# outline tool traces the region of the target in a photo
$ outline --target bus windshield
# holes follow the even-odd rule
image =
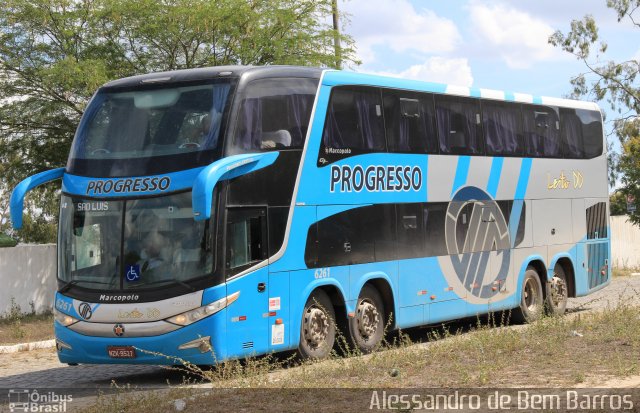
[[[202,164],[209,164],[221,150],[225,124],[224,120],[235,82],[234,78],[206,82],[140,86],[134,89],[110,88],[102,89],[96,94],[87,108],[79,127],[71,150],[69,166],[72,171],[90,163],[99,168],[100,164],[109,165],[106,174],[135,175],[145,174],[145,170],[140,170],[140,163],[153,164],[165,157],[170,157],[182,164],[181,169],[198,166],[198,159],[204,157]]]
[[[104,290],[124,290],[141,289],[177,283],[184,283],[210,274],[213,269],[213,253],[208,221],[195,221],[192,216],[191,193],[187,192],[168,196],[123,201],[103,200],[86,200],[62,195],[59,243],[59,279],[86,288]]]

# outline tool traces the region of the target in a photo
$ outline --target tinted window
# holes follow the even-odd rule
[[[230,208],[227,212],[226,243],[226,252],[225,256],[226,263],[227,277],[240,272],[252,265],[267,258],[267,224],[265,208]]]
[[[435,112],[432,95],[400,91],[383,91],[384,112],[389,150],[393,152],[416,153],[437,153],[438,149],[437,135],[435,125]]]
[[[592,158],[602,154],[603,144],[601,117],[600,112],[577,109],[566,109],[562,108],[560,112],[563,136],[564,151],[567,158]]]
[[[360,153],[384,151],[386,147],[385,143],[384,128],[380,90],[371,88],[341,88],[333,89],[327,111],[322,142],[324,146],[319,157],[327,159],[339,158]]]
[[[483,101],[482,105],[483,119],[483,128],[486,145],[486,149],[487,155],[497,155],[516,156],[522,154],[522,122],[520,109],[520,105],[499,102]]]
[[[558,113],[558,109],[553,107],[543,106],[523,105],[522,109],[523,117],[523,124],[526,156],[533,157],[562,157],[562,148],[560,138],[560,125]]]
[[[258,150],[301,148],[308,129],[311,111],[317,88],[317,80],[304,78],[277,78],[257,80],[250,83],[244,90],[239,108],[235,137],[230,150],[231,154]]]
[[[439,256],[448,254],[446,246],[445,233],[445,224],[446,212],[448,204],[446,203],[430,203],[423,206],[423,214],[425,225],[426,247],[424,256]]]
[[[393,205],[375,205],[350,210],[331,216],[320,221],[315,226],[311,226],[308,233],[307,248],[305,252],[305,262],[309,267],[320,266],[333,266],[392,260],[396,258],[395,237],[395,211]],[[314,259],[316,245],[317,245],[317,263]]]
[[[398,259],[414,258],[423,256],[425,245],[424,222],[421,204],[399,204],[397,207]]]
[[[479,100],[470,98],[443,96],[436,96],[435,100],[437,124],[440,150],[442,153],[476,155],[483,154],[483,150],[481,137],[480,112]]]

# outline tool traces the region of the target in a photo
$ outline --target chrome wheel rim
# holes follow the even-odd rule
[[[529,311],[534,312],[538,309],[540,298],[538,289],[534,279],[529,278],[525,281],[525,285],[523,290],[524,300],[525,305]]]
[[[314,306],[309,308],[305,314],[303,325],[304,337],[311,348],[317,349],[326,342],[329,330],[329,319],[324,311],[317,307]]]
[[[567,290],[565,281],[561,277],[554,276],[551,281],[551,296],[554,306],[558,307],[563,302],[567,300]]]
[[[365,300],[360,301],[356,311],[356,321],[360,335],[366,339],[376,334],[380,317],[378,310],[371,302],[365,299]]]

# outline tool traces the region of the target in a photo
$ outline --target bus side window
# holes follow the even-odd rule
[[[252,265],[267,258],[268,248],[267,231],[266,208],[229,208],[227,211],[225,265],[228,277],[238,273]]]
[[[387,141],[390,152],[423,154],[425,153],[438,153],[438,143],[435,122],[435,112],[432,94],[416,93],[404,91],[383,90],[383,98]]]
[[[584,157],[584,150],[583,137],[582,122],[576,113],[576,109],[560,108],[561,133],[563,146],[563,150],[565,158],[579,159]]]
[[[486,145],[486,152],[488,156],[519,156],[523,153],[522,118],[520,105],[510,103],[482,100],[483,129]]]
[[[560,137],[560,125],[558,113],[558,109],[554,107],[545,106],[523,105],[522,109],[525,146],[525,156],[530,157],[554,157],[558,158],[562,157],[562,147]]]
[[[350,156],[364,153],[377,152],[386,152],[386,146],[380,89],[363,87],[336,87],[332,92],[327,111],[322,140],[322,146],[319,156],[319,166]]]
[[[231,149],[231,153],[241,153],[259,150],[298,149],[302,148],[308,127],[318,82],[316,79],[300,78],[267,78],[253,81],[248,85],[243,93],[237,119],[237,125]]]
[[[482,155],[484,151],[482,139],[482,131],[480,119],[480,105],[478,99],[463,97],[457,97],[438,95],[435,98],[436,116],[440,148],[440,152],[447,154],[470,155]]]
[[[561,108],[560,111],[560,118],[562,129],[563,144],[565,153],[565,157],[577,159],[590,159],[598,156],[602,154],[603,146],[603,135],[599,112],[590,110]]]
[[[425,229],[425,249],[424,256],[442,256],[448,254],[446,243],[445,228],[446,213],[448,204],[446,203],[428,203],[423,205],[423,217]]]
[[[425,245],[425,235],[421,204],[399,204],[397,208],[398,247],[398,259],[405,259],[421,257],[424,255]]]

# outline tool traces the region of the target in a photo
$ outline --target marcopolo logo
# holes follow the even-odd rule
[[[445,222],[445,235],[447,248],[454,271],[459,281],[467,292],[480,299],[488,299],[499,293],[502,283],[506,280],[510,263],[510,237],[506,220],[497,203],[484,191],[476,187],[468,186],[458,191],[448,206]]]
[[[422,188],[423,178],[421,167],[416,166],[399,165],[387,166],[373,165],[365,167],[358,165],[354,166],[346,165],[332,165],[330,171],[330,192],[360,192],[364,190],[371,192],[402,192],[413,191],[418,192]]]

